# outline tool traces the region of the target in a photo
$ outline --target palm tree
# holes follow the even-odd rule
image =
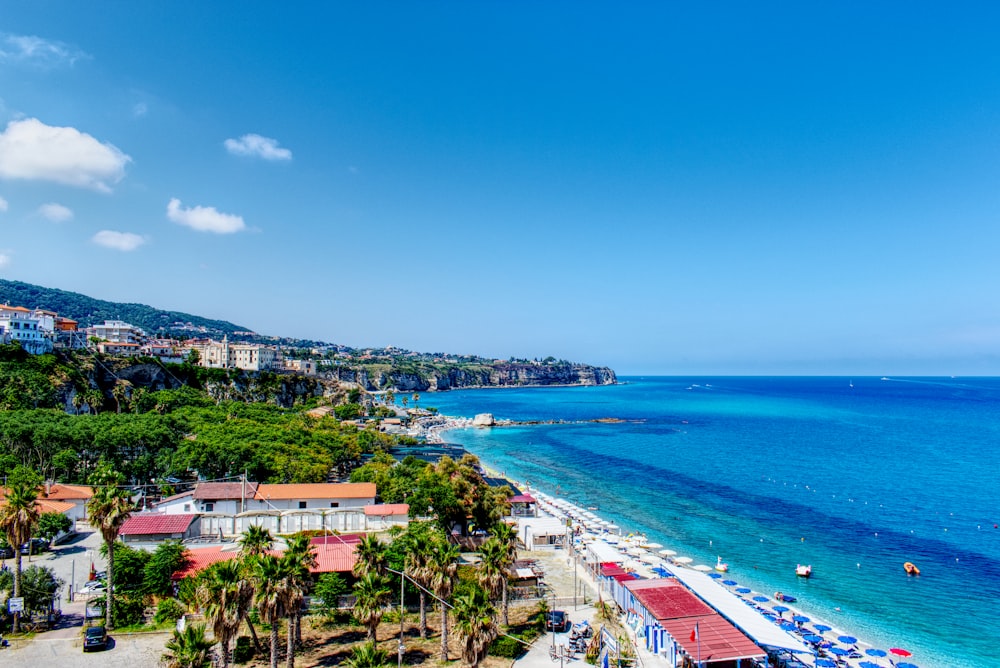
[[[258,557],[262,556],[273,548],[274,540],[270,530],[258,525],[250,525],[242,535],[239,541],[241,558],[246,559],[250,557]]]
[[[96,415],[103,406],[104,402],[104,396],[100,389],[92,389],[85,392],[84,403],[88,406],[92,413]]]
[[[192,624],[186,626],[183,631],[174,630],[172,638],[165,645],[166,652],[163,657],[166,662],[166,668],[206,668],[210,663],[210,650],[215,643],[207,639],[205,626],[200,624]]]
[[[222,664],[224,668],[228,668],[230,656],[230,643],[250,609],[253,597],[253,592],[249,582],[243,578],[240,565],[235,559],[216,563],[204,571],[200,579],[198,597],[204,608],[206,619],[210,620],[216,641],[221,645]]]
[[[373,573],[383,577],[387,572],[387,558],[385,545],[372,533],[363,537],[356,547],[356,562],[353,568],[353,574],[357,577],[361,577],[367,574]]]
[[[288,668],[294,668],[294,650],[297,644],[301,642],[301,610],[305,596],[312,582],[311,570],[317,566],[316,552],[308,536],[296,535],[287,539],[287,548],[283,557],[288,563],[290,569],[292,586],[291,591],[290,627],[288,647]]]
[[[373,643],[377,641],[377,628],[391,599],[392,593],[384,577],[373,572],[369,572],[360,578],[354,585],[354,591],[356,598],[354,610],[354,616],[364,625],[368,627],[368,638]]]
[[[491,532],[500,545],[505,554],[506,572],[513,566],[517,559],[517,533],[515,528],[505,522],[500,522],[495,525]],[[508,610],[509,606],[508,595],[508,578],[505,577],[502,581],[502,617],[504,626],[509,626]]]
[[[116,404],[116,411],[119,415],[122,411],[122,404],[128,399],[129,393],[129,388],[132,385],[127,381],[119,380],[113,387],[111,392]]]
[[[77,415],[79,415],[81,409],[85,402],[84,394],[79,391],[73,393],[71,401]]]
[[[31,539],[33,527],[38,523],[39,512],[35,502],[38,495],[37,488],[28,476],[24,479],[13,483],[7,493],[5,505],[0,506],[0,528],[4,532],[8,544],[14,549],[15,555],[14,588],[13,597],[22,597],[22,558],[20,546]],[[14,612],[13,621],[13,633],[19,633],[20,612]]]
[[[271,555],[264,555],[254,563],[255,604],[263,621],[270,625],[270,668],[278,668],[278,628],[280,620],[288,616],[290,605],[291,570],[289,566],[289,562]]]
[[[430,560],[434,544],[426,523],[411,523],[407,532],[407,548],[405,560],[405,570],[407,575],[418,584],[420,614],[419,635],[422,639],[426,638],[427,629],[426,596],[425,588],[429,587],[432,575]]]
[[[90,524],[99,530],[105,543],[108,557],[105,622],[108,629],[113,628],[112,607],[112,599],[114,575],[114,552],[113,545],[118,536],[122,526],[130,516],[134,507],[128,491],[121,486],[124,482],[124,476],[110,467],[107,463],[103,463],[91,476],[89,482],[94,488],[93,497],[86,503]]]
[[[441,615],[441,661],[448,661],[448,608],[446,603],[449,599],[453,589],[458,567],[459,549],[442,539],[436,541],[429,560],[429,566],[431,574],[430,583],[435,595],[439,600]]]
[[[394,390],[390,387],[385,390],[384,397],[384,402],[386,406],[394,406],[395,402],[395,394]]]
[[[456,630],[462,641],[462,657],[464,662],[473,668],[477,668],[485,656],[489,646],[499,633],[496,621],[496,609],[490,602],[487,593],[479,587],[475,587],[455,599],[454,613],[456,620]]]
[[[367,642],[362,644],[355,646],[352,651],[351,657],[344,661],[344,665],[348,668],[385,668],[388,664],[388,654],[383,650],[379,649],[374,642]]]
[[[510,565],[505,547],[495,537],[491,537],[480,548],[480,561],[477,576],[480,585],[494,601],[498,596],[502,596],[502,606],[506,608],[507,598],[507,583]]]

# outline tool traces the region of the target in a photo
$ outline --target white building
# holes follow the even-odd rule
[[[0,343],[11,343],[15,341],[19,342],[24,349],[32,354],[41,354],[52,351],[53,346],[52,341],[41,328],[39,319],[28,309],[21,307],[0,306]]]
[[[141,343],[141,340],[145,338],[145,333],[140,329],[128,323],[118,320],[106,320],[103,324],[94,326],[87,328],[87,332],[88,336],[96,337],[105,341],[116,343]]]
[[[197,351],[199,355],[198,365],[209,368],[235,368],[252,371],[271,370],[280,370],[283,366],[280,353],[275,347],[249,343],[229,342],[226,336],[221,342],[210,339],[201,339],[188,341],[184,347],[189,351]]]

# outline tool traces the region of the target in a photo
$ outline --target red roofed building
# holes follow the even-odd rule
[[[121,539],[125,543],[150,543],[159,542],[170,539],[181,540],[199,535],[199,516],[193,515],[154,513],[140,513],[131,516],[123,525],[120,532]]]
[[[350,574],[357,560],[355,551],[358,539],[353,542],[348,541],[349,536],[342,536],[345,542],[337,543],[330,541],[325,544],[316,545],[313,539],[314,551],[317,564],[309,570],[314,575],[332,572]],[[239,557],[238,545],[230,545],[187,550],[187,564],[173,575],[171,579],[178,580],[194,575],[215,563]],[[280,557],[284,552],[274,550],[269,554]]]
[[[388,529],[394,526],[399,526],[406,527],[409,521],[409,505],[404,503],[398,504],[373,504],[364,506],[366,529],[378,531]]]

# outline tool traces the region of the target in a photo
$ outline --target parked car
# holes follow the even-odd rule
[[[87,582],[79,589],[78,593],[83,594],[102,594],[106,592],[107,586],[106,582],[102,580],[93,580]]]
[[[13,548],[8,544],[2,544],[0,547],[0,559],[7,559],[15,557],[15,552]]]
[[[49,542],[41,538],[33,538],[29,541],[21,545],[20,550],[21,554],[24,555],[33,554],[39,554],[45,551],[49,548]]]
[[[545,624],[546,630],[549,630],[557,632],[564,632],[568,628],[570,623],[567,614],[563,611],[556,610],[550,611],[546,614]]]
[[[103,626],[88,627],[85,631],[83,650],[85,652],[96,649],[106,649],[108,639],[105,627]]]

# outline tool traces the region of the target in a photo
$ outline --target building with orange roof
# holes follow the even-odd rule
[[[314,546],[314,554],[316,558],[316,565],[310,567],[310,573],[316,576],[325,573],[335,572],[350,575],[356,562],[356,542],[345,541],[341,542],[328,541]],[[239,556],[238,544],[203,548],[188,549],[186,564],[171,577],[176,581],[194,575],[215,563],[230,560]],[[272,550],[270,554],[280,557],[284,551]]]
[[[75,521],[86,519],[86,506],[93,494],[93,488],[83,485],[70,485],[59,483],[49,483],[43,489],[39,495],[50,501],[58,501],[72,504],[73,508],[67,515]]]

